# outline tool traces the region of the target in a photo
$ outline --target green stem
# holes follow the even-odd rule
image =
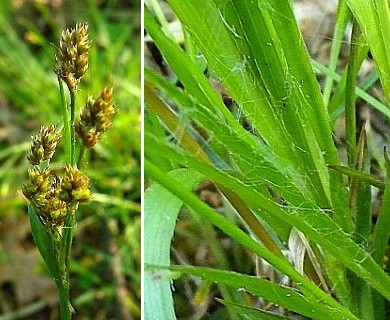
[[[71,136],[70,119],[69,112],[67,106],[63,85],[62,81],[60,77],[58,77],[58,81],[59,85],[61,100],[62,111],[64,127],[64,132],[63,136],[65,148],[65,151],[66,163],[71,163]]]
[[[355,95],[356,79],[360,64],[358,63],[357,59],[357,44],[358,38],[360,34],[360,30],[359,26],[355,20],[353,25],[350,48],[350,54],[348,67],[347,72],[346,86],[345,105],[345,109],[346,143],[347,147],[348,163],[350,167],[355,167],[356,145],[356,116]]]
[[[77,162],[77,166],[80,167],[82,161],[86,153],[86,148],[82,145],[81,144],[80,149]]]
[[[382,204],[374,230],[372,250],[373,252],[372,256],[378,264],[382,266],[383,264],[385,254],[389,239],[390,239],[390,231],[389,227],[390,223],[390,167],[389,163],[386,163],[387,170],[386,175],[386,184],[382,202]]]
[[[75,161],[75,133],[73,125],[74,124],[75,108],[75,94],[74,92],[70,92],[71,101],[70,106],[70,123],[71,147],[71,151],[70,164],[73,165],[74,165]]]
[[[70,320],[71,318],[71,307],[69,295],[69,281],[64,279],[56,279],[56,283],[59,294],[60,302],[60,312],[61,320]]]
[[[71,320],[71,308],[69,291],[70,289],[69,270],[70,250],[73,238],[74,218],[72,212],[68,212],[65,221],[65,226],[63,230],[63,235],[59,250],[58,251],[58,260],[60,272],[60,279],[56,279],[56,284],[58,289],[60,300],[60,310],[61,320]],[[75,161],[75,133],[73,127],[75,108],[75,94],[70,91],[70,96],[71,100],[70,105],[70,115],[66,101],[62,80],[58,77],[61,98],[64,128],[64,136],[66,160],[66,164],[70,164],[73,165]]]
[[[59,252],[59,267],[61,276],[59,280],[56,279],[56,282],[60,297],[60,304],[61,320],[71,318],[63,318],[63,313],[65,308],[69,309],[71,307],[69,294],[70,286],[69,266],[70,256],[70,251],[72,243],[73,235],[73,230],[75,222],[73,213],[68,211],[65,221],[65,227],[63,228],[63,232],[62,241],[60,245]]]
[[[342,42],[348,23],[351,14],[348,8],[347,1],[343,0],[339,1],[336,18],[336,23],[333,38],[336,41],[332,41],[331,55],[328,69],[335,73],[337,68],[338,58],[341,50],[341,46]],[[333,86],[334,78],[331,74],[327,74],[324,89],[323,98],[325,106],[328,106]]]
[[[148,0],[150,1],[145,1],[145,4],[152,9],[158,20],[161,25],[162,30],[164,31],[166,35],[167,35],[172,39],[174,39],[174,37],[169,27],[169,24],[161,7],[158,1],[156,0]]]
[[[64,265],[67,276],[69,276],[69,269],[68,269],[70,257],[70,251],[72,243],[73,237],[73,231],[75,223],[75,220],[74,215],[72,212],[68,212],[65,220],[65,224],[63,236],[63,261],[60,262],[65,264]]]

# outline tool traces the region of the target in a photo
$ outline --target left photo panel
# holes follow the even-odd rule
[[[141,25],[141,0],[119,0],[45,1],[5,0],[0,2],[0,256],[0,319],[121,319],[126,320],[141,319],[141,164],[141,60],[140,47]]]

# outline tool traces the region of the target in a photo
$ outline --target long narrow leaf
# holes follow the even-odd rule
[[[144,221],[144,230],[148,230],[144,234],[144,262],[152,264],[166,265],[170,265],[170,245],[179,211],[182,206],[182,201],[173,195],[161,186],[154,184],[148,188],[145,194]],[[173,308],[173,302],[170,284],[169,280],[162,279],[150,270],[146,270],[144,276],[144,295],[145,315],[145,319],[175,319],[175,314]],[[193,171],[183,169],[171,173],[171,177],[179,183],[181,188],[192,189],[196,183],[200,182],[201,176]]]
[[[166,268],[173,271],[176,278],[178,272],[184,275],[194,275],[200,277],[205,280],[210,280],[218,283],[222,283],[234,287],[238,290],[256,295],[264,298],[290,310],[313,319],[321,319],[325,320],[332,319],[356,319],[348,310],[342,307],[333,309],[319,302],[309,300],[294,289],[284,287],[278,284],[252,276],[244,275],[237,273],[208,268],[185,266],[173,266]]]
[[[373,246],[373,256],[375,260],[381,265],[382,265],[389,239],[390,239],[390,227],[389,229],[390,221],[390,166],[387,162],[386,184],[381,207],[374,231]]]
[[[311,240],[319,244],[348,268],[367,281],[384,296],[390,298],[390,279],[381,268],[364,249],[359,246],[345,233],[340,228],[322,209],[298,207],[284,210],[270,199],[258,193],[250,186],[245,185],[236,178],[231,176],[226,172],[218,171],[210,166],[206,165],[195,158],[179,154],[178,150],[168,148],[164,150],[163,144],[158,151],[164,154],[169,154],[170,159],[174,161],[185,163],[211,179],[234,190],[255,212],[265,212],[269,214],[262,216],[266,221],[277,228],[278,221],[283,221],[303,232]],[[147,134],[145,140],[148,145],[147,138]]]
[[[352,223],[347,209],[347,194],[339,174],[334,172],[328,173],[324,164],[338,162],[337,154],[331,137],[328,118],[313,71],[311,68],[308,55],[296,25],[289,1],[284,1],[273,7],[273,2],[223,1],[212,2],[204,0],[187,3],[175,0],[169,2],[182,22],[187,27],[209,64],[265,141],[280,158],[288,159],[301,172],[306,185],[311,189],[318,203],[324,207],[332,203],[337,220],[345,230],[352,231]],[[219,27],[215,28],[216,22]]]
[[[385,96],[387,101],[390,101],[390,79],[388,76],[390,73],[390,40],[388,36],[390,32],[390,13],[388,1],[384,0],[365,0],[361,1],[347,0],[349,6],[354,16],[360,25],[378,69],[379,75],[384,91]]]
[[[350,177],[350,178],[354,178],[360,181],[368,183],[380,189],[380,190],[384,190],[385,186],[385,183],[376,179],[370,175],[349,167],[344,166],[328,165],[329,167],[342,173]]]
[[[227,308],[232,309],[241,314],[244,315],[247,320],[256,320],[260,319],[265,320],[278,320],[282,319],[283,320],[290,319],[290,318],[270,312],[265,311],[260,309],[247,307],[247,306],[238,305],[224,300],[221,300],[217,299],[220,303],[224,304]]]
[[[329,70],[335,73],[337,66],[339,53],[340,53],[342,41],[345,33],[350,15],[350,12],[348,8],[346,0],[339,0],[338,7],[336,17],[336,21],[335,28],[333,36],[334,41],[332,42],[332,46],[329,65]],[[323,95],[324,103],[327,107],[329,101],[334,80],[333,76],[327,73],[326,78],[326,82],[325,82]]]
[[[33,206],[29,205],[28,208],[28,212],[32,233],[35,243],[37,247],[48,267],[52,275],[56,280],[60,279],[60,274],[57,262],[57,255],[55,245],[52,236],[46,228],[39,219],[37,215],[36,211]]]
[[[272,253],[267,249],[260,245],[240,229],[220,215],[215,212],[205,204],[198,199],[191,193],[180,187],[178,183],[159,170],[146,160],[145,163],[145,172],[156,179],[160,184],[183,200],[187,207],[207,220],[231,237],[258,255],[266,260],[282,272],[288,275],[302,291],[307,299],[317,301],[321,301],[329,306],[339,309],[343,309],[336,301],[299,273],[284,259]]]

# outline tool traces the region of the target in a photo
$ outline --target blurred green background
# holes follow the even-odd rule
[[[20,193],[22,184],[26,182],[28,165],[26,154],[30,144],[30,137],[38,132],[40,126],[54,124],[61,126],[62,120],[60,99],[56,75],[53,71],[55,48],[59,41],[61,29],[72,27],[78,22],[89,22],[89,36],[92,42],[88,72],[82,80],[76,100],[76,116],[79,108],[85,104],[88,95],[98,96],[105,85],[109,84],[111,75],[114,83],[114,101],[119,111],[113,122],[113,126],[102,136],[102,140],[89,155],[86,168],[94,195],[93,201],[81,207],[78,214],[72,253],[71,293],[73,305],[76,310],[75,319],[140,319],[140,196],[140,0],[134,0],[28,0],[2,0],[0,4],[0,319],[58,319],[58,300],[56,290],[34,245],[26,212],[26,205]],[[63,158],[61,146],[55,155],[53,166]]]

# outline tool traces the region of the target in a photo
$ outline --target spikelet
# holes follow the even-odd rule
[[[65,224],[65,217],[68,212],[74,214],[80,203],[87,203],[91,198],[91,194],[89,188],[89,182],[87,177],[78,170],[76,165],[74,166],[68,165],[65,169],[65,173],[63,178],[50,171],[49,167],[41,169],[37,166],[32,167],[28,172],[29,182],[22,187],[22,192],[32,203],[35,207],[40,220],[44,223],[46,227],[52,230],[60,231]]]
[[[41,170],[37,165],[28,170],[29,181],[22,189],[23,194],[33,203],[37,211],[39,217],[46,227],[51,229],[60,230],[64,224],[67,211],[68,211],[66,202],[59,199],[59,194],[61,189],[62,179],[58,177],[47,168]]]
[[[78,204],[88,202],[91,198],[91,194],[89,188],[89,182],[87,177],[79,171],[76,165],[73,166],[69,165],[65,167],[65,176],[61,188],[60,199],[66,202],[72,210],[77,210]]]
[[[41,126],[39,134],[32,137],[32,141],[30,150],[27,156],[29,162],[33,165],[39,165],[42,161],[46,160],[50,161],[54,153],[58,143],[61,137],[56,131],[54,124],[49,127],[45,126]]]
[[[88,26],[85,22],[81,24],[77,23],[75,28],[64,30],[62,33],[59,45],[55,59],[55,71],[60,78],[66,83],[71,93],[75,93],[79,82],[86,72],[88,68],[88,60],[90,45],[88,37]]]
[[[75,123],[74,127],[76,132],[86,148],[92,148],[96,144],[100,137],[111,125],[112,119],[117,111],[112,101],[113,87],[106,88],[102,92],[99,97],[95,100],[91,97],[89,97],[85,107],[82,109],[79,121]]]

